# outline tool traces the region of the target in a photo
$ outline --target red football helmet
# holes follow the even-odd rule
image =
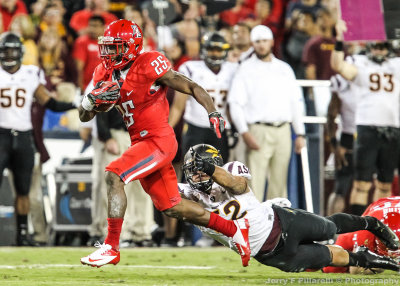
[[[132,21],[121,19],[122,20],[117,20],[108,25],[104,33],[104,36],[99,38],[98,42],[99,46],[100,55],[103,64],[106,69],[121,69],[126,66],[129,62],[134,60],[141,51],[143,43],[143,34],[139,26]]]
[[[396,235],[400,238],[400,213],[394,212],[388,212],[384,217],[382,221],[384,224],[391,228]],[[394,258],[399,258],[400,256],[400,250],[393,251],[388,249],[387,248],[379,239],[376,239],[376,245],[377,243],[376,251],[378,254],[391,257]]]

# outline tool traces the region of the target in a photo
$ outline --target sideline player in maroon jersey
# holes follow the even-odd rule
[[[156,51],[142,52],[142,31],[138,25],[128,20],[117,20],[107,27],[103,37],[98,40],[102,64],[97,67],[93,76],[94,90],[85,96],[79,109],[80,121],[87,121],[93,118],[97,111],[104,110],[114,104],[122,115],[131,138],[131,147],[106,167],[106,178],[108,193],[108,234],[103,245],[98,244],[99,249],[80,260],[84,264],[99,267],[106,264],[116,264],[120,261],[119,242],[121,228],[127,204],[124,185],[134,180],[139,180],[144,189],[151,197],[156,208],[169,216],[184,219],[194,224],[211,228],[232,238],[241,256],[243,266],[247,266],[250,258],[250,249],[248,241],[248,219],[242,219],[231,221],[205,210],[197,203],[181,198],[178,189],[177,178],[171,162],[177,150],[177,144],[173,129],[168,123],[169,106],[166,97],[167,86],[186,94],[192,95],[208,112],[211,126],[219,138],[225,126],[225,121],[219,112],[217,112],[210,96],[202,87],[183,75],[172,70],[169,62],[164,55]]]
[[[390,250],[373,234],[371,232],[362,230],[350,233],[347,233],[339,235],[335,244],[342,247],[346,250],[352,251],[358,248],[356,247],[364,246],[376,254],[390,257],[397,260],[400,258],[400,250],[395,251]],[[372,216],[378,219],[393,230],[396,235],[400,238],[400,196],[391,197],[383,198],[371,204],[362,215],[364,216]],[[368,270],[364,271],[358,267],[326,267],[322,270],[327,273],[344,273],[348,272],[355,274],[362,272],[366,274]],[[380,270],[376,270],[377,273]]]

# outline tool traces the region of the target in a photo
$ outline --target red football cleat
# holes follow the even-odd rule
[[[101,244],[97,242],[94,246],[100,248],[91,254],[85,257],[81,258],[81,263],[84,264],[89,265],[93,267],[100,267],[107,264],[112,264],[116,265],[120,260],[120,252],[113,249],[112,249],[111,245],[105,243]]]
[[[248,221],[245,217],[241,219],[235,220],[233,221],[237,227],[237,230],[235,234],[232,238],[235,245],[241,257],[243,267],[247,267],[250,259],[251,250],[250,249],[249,240],[248,235],[249,237],[249,228],[250,226]]]

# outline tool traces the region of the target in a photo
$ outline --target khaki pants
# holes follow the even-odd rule
[[[106,165],[104,153],[104,144],[97,138],[92,138],[92,145],[94,150],[92,170],[91,177],[92,175],[92,194],[91,196],[92,200],[91,211],[92,223],[90,227],[89,232],[90,236],[94,236],[105,237],[107,230],[107,193],[106,186],[104,178],[104,172]]]
[[[125,190],[127,198],[127,207],[122,228],[121,237],[122,240],[130,240],[139,241],[151,239],[151,231],[154,224],[153,204],[150,197],[143,189],[139,181],[135,180],[125,185]],[[115,155],[105,152],[105,160],[107,164],[118,158],[124,151],[128,149],[131,143],[129,133],[123,130],[110,129],[111,135],[118,143],[121,154]]]
[[[255,138],[257,142],[260,146],[260,150],[248,150],[248,165],[252,174],[251,187],[256,196],[260,201],[264,201],[264,193],[266,180],[268,180],[268,184],[267,199],[279,197],[287,198],[287,183],[288,169],[290,160],[292,144],[290,124],[286,124],[280,127],[275,127],[258,124],[250,125],[250,132]]]

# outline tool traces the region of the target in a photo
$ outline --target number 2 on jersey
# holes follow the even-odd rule
[[[168,66],[165,60],[164,61],[161,55],[160,56],[159,55],[155,61],[154,59],[151,63],[151,66],[153,66],[157,74],[158,75],[159,75],[165,70],[169,67]]]

